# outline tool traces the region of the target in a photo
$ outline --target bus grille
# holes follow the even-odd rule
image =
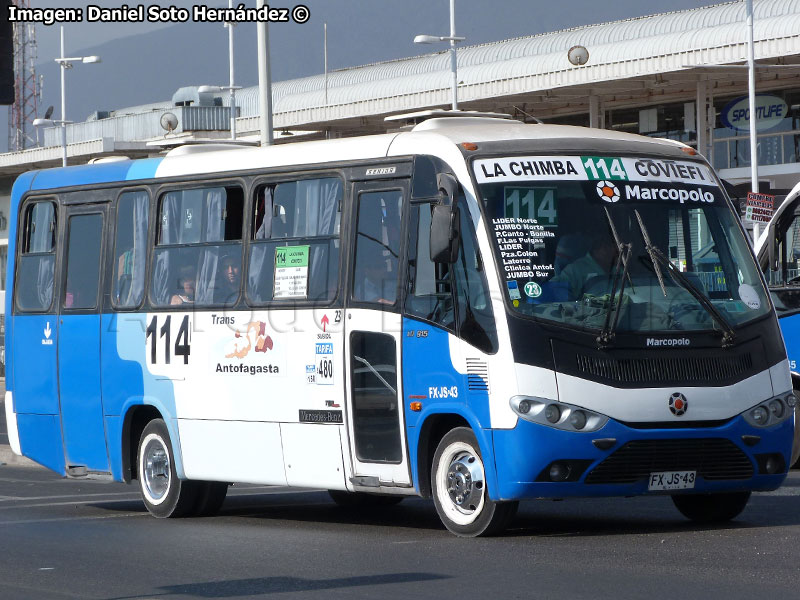
[[[725,480],[748,479],[753,476],[754,470],[753,465],[744,452],[728,439],[701,439],[641,440],[628,442],[592,470],[587,476],[585,482],[589,484],[610,484],[633,483],[647,477],[651,472],[676,471],[696,471],[698,475],[707,480]]]
[[[644,383],[656,381],[697,382],[718,382],[734,380],[750,372],[753,366],[752,356],[749,352],[731,356],[700,357],[638,358],[619,359],[577,354],[577,365],[580,372],[599,378],[611,381],[631,383]]]

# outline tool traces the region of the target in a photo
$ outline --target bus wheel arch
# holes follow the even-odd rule
[[[133,479],[136,479],[138,470],[137,459],[138,448],[142,433],[147,424],[156,419],[164,419],[158,408],[151,405],[135,405],[128,410],[123,421],[121,449],[122,467],[123,480],[127,483],[131,483]]]
[[[203,491],[201,482],[182,480],[178,477],[175,462],[175,449],[164,419],[158,418],[149,421],[141,432],[136,455],[136,472],[142,499],[148,511],[157,518],[180,517],[193,514]]]
[[[458,427],[446,433],[439,443],[433,457],[430,479],[433,498],[438,515],[447,529],[458,536],[467,537],[494,535],[502,532],[516,513],[518,505],[516,501],[501,502],[492,500],[489,494],[485,467],[479,443],[474,431],[468,427]]]
[[[470,428],[468,421],[460,415],[449,413],[432,414],[422,423],[418,440],[417,455],[417,471],[420,495],[425,498],[432,498],[431,477],[431,468],[434,454],[442,438],[450,431],[459,427]]]

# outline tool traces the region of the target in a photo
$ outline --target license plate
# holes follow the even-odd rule
[[[672,471],[668,472],[659,472],[651,473],[649,477],[648,491],[663,491],[687,489],[691,489],[695,487],[696,471]]]

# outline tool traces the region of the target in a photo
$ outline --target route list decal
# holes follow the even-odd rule
[[[540,261],[540,250],[544,249],[546,240],[555,238],[555,233],[531,218],[507,217],[493,219],[492,224],[498,244],[506,280],[529,279],[535,278],[546,279],[553,275],[553,264]],[[529,286],[525,293],[536,290]],[[528,296],[535,297],[542,292],[539,288],[539,294]]]
[[[276,247],[274,278],[274,298],[306,298],[308,289],[308,271],[309,245],[298,246]]]

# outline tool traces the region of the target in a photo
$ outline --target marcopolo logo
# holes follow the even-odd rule
[[[688,409],[688,402],[685,396],[679,392],[675,392],[670,397],[668,403],[669,408],[673,415],[680,417],[685,414]]]
[[[654,200],[675,201],[681,204],[688,202],[693,202],[714,203],[714,195],[709,191],[700,188],[694,189],[687,189],[671,187],[648,187],[637,185],[625,185],[626,200]]]
[[[606,202],[613,203],[619,201],[620,197],[619,191],[616,185],[609,181],[599,181],[596,186],[596,190],[599,197]]]
[[[688,338],[647,338],[646,343],[646,347],[672,347],[689,346],[691,342]]]

